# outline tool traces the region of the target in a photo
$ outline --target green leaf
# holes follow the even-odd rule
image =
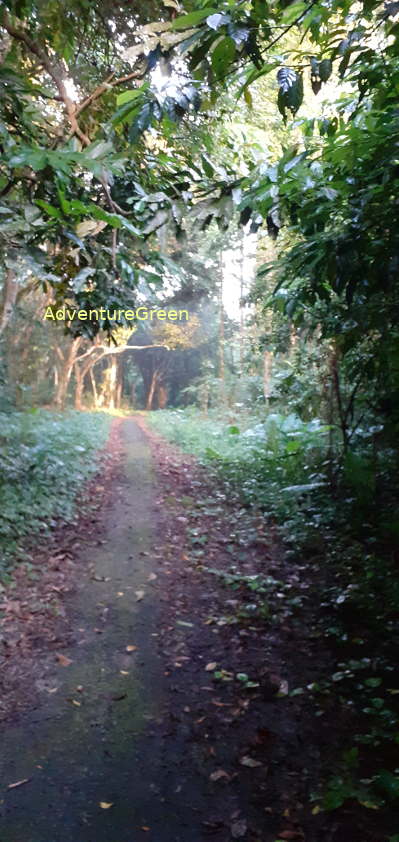
[[[40,207],[50,216],[54,218],[61,219],[62,215],[60,209],[50,204],[43,200],[38,199],[40,200],[36,200],[36,204]]]
[[[112,118],[112,125],[115,127],[122,123],[128,123],[133,120],[135,115],[138,111],[140,107],[140,103],[137,103],[136,99],[124,104],[116,111]]]
[[[142,86],[133,90],[128,90],[121,93],[117,96],[116,101],[117,105],[120,106],[137,99],[138,97],[142,95],[144,86]]]
[[[283,11],[282,20],[284,25],[288,25],[294,22],[298,18],[302,16],[305,11],[309,8],[309,4],[302,1],[288,5]]]
[[[284,67],[279,70],[277,76],[280,85],[277,102],[279,110],[286,121],[286,111],[289,110],[295,115],[303,101],[303,79],[301,74],[298,74],[290,68]]]
[[[208,156],[204,154],[202,155],[201,156],[201,161],[203,169],[207,177],[212,178],[214,177],[214,173],[215,171],[212,163],[208,157]]]
[[[326,82],[330,78],[332,71],[332,61],[329,59],[324,59],[319,63],[318,70],[318,74],[322,82]]]
[[[236,45],[232,38],[227,36],[220,41],[212,52],[211,57],[212,67],[217,78],[217,79],[221,80],[225,74],[226,71],[234,60],[236,53]]]
[[[154,114],[154,102],[147,102],[141,109],[138,115],[131,125],[129,132],[129,139],[133,144],[139,137],[142,134],[150,127]]]
[[[291,67],[284,66],[278,70],[277,75],[277,80],[279,84],[280,89],[283,93],[287,93],[292,86],[296,82],[297,78],[297,74]]]
[[[46,151],[41,149],[27,148],[25,147],[18,152],[9,159],[9,167],[24,166],[24,165],[29,166],[35,171],[39,171],[45,168],[48,162],[48,157]]]
[[[206,18],[214,13],[217,13],[217,9],[208,7],[204,9],[192,12],[186,15],[177,17],[171,24],[171,30],[182,30],[190,28],[195,26],[200,23]]]

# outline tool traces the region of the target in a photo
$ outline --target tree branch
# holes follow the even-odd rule
[[[75,114],[78,115],[109,89],[134,79],[141,79],[144,75],[144,71],[135,71],[123,77],[113,80],[115,74],[113,73],[102,83],[85,99],[77,105]]]
[[[81,130],[76,118],[76,105],[69,96],[66,89],[62,73],[55,67],[44,49],[25,32],[15,27],[11,22],[8,12],[5,10],[3,16],[2,25],[11,37],[24,44],[31,53],[37,57],[53,81],[64,104],[67,116],[71,126],[73,133],[77,135],[84,145],[88,146],[91,142],[85,133]]]

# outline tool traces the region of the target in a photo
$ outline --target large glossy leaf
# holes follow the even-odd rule
[[[217,44],[211,55],[212,68],[213,68],[215,75],[218,79],[223,79],[226,72],[234,60],[236,53],[236,46],[232,38],[229,37],[225,37]]]

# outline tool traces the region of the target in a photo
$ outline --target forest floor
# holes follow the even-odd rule
[[[83,516],[75,528],[58,528],[50,546],[37,547],[37,578],[28,580],[21,567],[8,593],[1,628],[3,642],[2,665],[4,674],[0,814],[0,842],[203,842],[302,840],[306,842],[380,842],[387,837],[376,832],[374,814],[366,824],[352,807],[329,813],[321,812],[316,798],[322,769],[338,753],[337,742],[345,732],[345,723],[332,711],[316,717],[305,695],[289,695],[293,689],[311,683],[330,658],[312,632],[312,572],[304,565],[288,565],[273,532],[257,514],[231,504],[223,490],[212,485],[204,468],[151,432],[140,418],[115,422],[109,459],[100,476],[91,481],[85,492],[98,496],[97,509]],[[267,600],[255,584],[267,574],[272,588]],[[295,593],[308,597],[299,618],[295,614]],[[259,599],[264,602],[264,616],[259,616]],[[287,600],[287,587],[294,596]]]

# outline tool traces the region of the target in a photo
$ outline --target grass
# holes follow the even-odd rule
[[[202,462],[214,467],[231,488],[236,489],[242,499],[282,521],[295,512],[299,498],[309,499],[316,493],[320,494],[325,478],[322,463],[325,457],[327,428],[316,419],[310,422],[303,422],[294,414],[283,415],[275,413],[254,416],[243,412],[232,424],[215,413],[206,417],[194,410],[166,410],[150,413],[148,417],[153,428],[186,451],[192,453]]]
[[[76,512],[76,499],[86,480],[98,470],[98,451],[106,444],[112,417],[104,413],[83,413],[71,411],[63,413],[37,409],[24,412],[0,413],[0,575],[4,576],[13,564],[24,556],[23,548],[28,537],[49,531],[60,520],[68,523],[74,519]]]

